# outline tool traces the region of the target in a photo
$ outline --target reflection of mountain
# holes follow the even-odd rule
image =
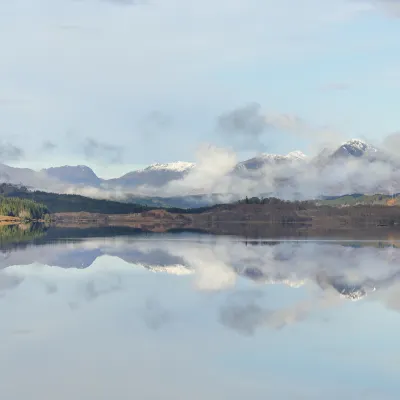
[[[52,242],[35,246],[14,249],[3,254],[0,264],[2,269],[15,265],[27,265],[38,263],[61,268],[89,268],[99,258],[105,255],[116,257],[136,267],[143,267],[153,272],[162,272],[176,275],[197,274],[222,283],[225,275],[232,279],[232,271],[237,278],[242,277],[263,285],[281,284],[296,288],[315,282],[322,290],[334,290],[346,299],[357,300],[376,290],[384,290],[395,284],[400,278],[400,249],[393,247],[371,246],[371,243],[359,243],[359,247],[345,243],[279,242],[244,242],[204,236],[180,236],[180,240],[175,240],[173,235],[166,235],[160,240],[143,237],[132,237],[113,239],[90,239],[72,242]]]
[[[324,289],[332,288],[338,292],[342,297],[350,300],[355,301],[359,300],[363,298],[367,295],[369,291],[374,291],[376,287],[367,288],[362,285],[362,283],[351,283],[347,281],[342,277],[333,277],[323,276],[321,274],[316,277],[317,283]]]

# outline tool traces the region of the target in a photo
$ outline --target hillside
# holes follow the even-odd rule
[[[367,205],[377,205],[396,206],[400,206],[400,194],[396,194],[392,196],[383,194],[368,195],[360,194],[352,194],[350,195],[325,197],[324,199],[316,201],[317,205],[344,206]]]
[[[49,212],[48,208],[44,205],[30,199],[15,197],[8,197],[0,196],[0,216],[7,217],[13,217],[22,220],[26,221],[39,220],[46,218],[48,216]]]
[[[7,197],[10,197],[29,200],[42,204],[47,207],[50,213],[71,212],[85,212],[109,214],[122,214],[137,213],[151,209],[150,207],[134,204],[126,203],[122,203],[114,201],[95,199],[78,195],[60,194],[37,191],[30,191],[25,187],[8,184],[0,184],[0,195]]]
[[[331,148],[326,148],[316,154],[307,156],[299,151],[293,151],[285,155],[263,153],[235,163],[222,174],[208,176],[208,168],[212,165],[211,161],[198,164],[187,162],[156,163],[144,168],[131,171],[122,176],[111,179],[102,179],[89,166],[83,165],[52,167],[37,171],[27,168],[19,168],[0,163],[0,180],[12,184],[24,185],[34,190],[61,193],[78,193],[84,195],[95,192],[104,198],[109,199],[116,193],[126,197],[126,201],[119,198],[113,200],[145,204],[149,206],[174,207],[188,208],[213,204],[222,200],[215,200],[213,193],[235,199],[243,196],[243,188],[248,187],[248,196],[258,196],[262,193],[266,193],[270,196],[290,198],[316,198],[322,195],[343,195],[347,193],[380,193],[389,194],[400,190],[400,159],[390,151],[378,148],[359,140],[353,139]],[[207,187],[203,185],[202,175],[206,174]]]
[[[91,198],[79,195],[67,194],[61,194],[39,191],[33,191],[23,186],[19,186],[6,183],[0,185],[0,196],[31,200],[46,206],[51,214],[58,213],[76,213],[83,212],[97,214],[126,214],[139,213],[160,208],[167,209],[171,212],[184,214],[191,213],[200,213],[213,208],[211,207],[188,208],[184,209],[176,207],[165,207],[162,202],[158,203],[156,199],[153,206],[149,206],[145,204],[130,203],[108,200]]]

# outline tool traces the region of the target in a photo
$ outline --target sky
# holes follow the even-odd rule
[[[200,2],[189,0],[15,0],[0,4],[0,46],[2,53],[0,64],[0,162],[15,166],[39,169],[51,166],[86,164],[102,177],[109,178],[155,162],[195,161],[199,146],[208,144],[235,151],[239,160],[261,152],[286,153],[297,149],[310,155],[323,144],[361,138],[378,145],[387,135],[400,130],[398,107],[400,100],[400,0],[338,0],[334,2],[315,0],[206,0]],[[244,114],[257,125],[241,124],[237,130],[223,123],[224,117]]]

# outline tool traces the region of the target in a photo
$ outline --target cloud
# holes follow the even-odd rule
[[[100,161],[114,163],[118,163],[122,161],[123,151],[122,146],[112,145],[98,141],[89,137],[85,142],[83,146],[83,150],[85,155],[88,160]]]
[[[21,159],[24,155],[24,152],[22,148],[16,146],[10,143],[1,143],[0,146],[0,161],[3,162],[17,161]]]
[[[54,142],[47,140],[45,141],[44,141],[42,145],[42,149],[45,151],[49,151],[49,152],[54,150],[58,147],[57,146]]]
[[[145,305],[141,313],[144,321],[147,327],[152,330],[158,330],[166,324],[171,321],[172,315],[159,301],[154,298],[148,298],[145,303]]]
[[[144,119],[148,124],[161,129],[167,128],[171,127],[171,126],[173,122],[172,118],[168,115],[160,111],[156,110],[151,112]]]
[[[232,135],[238,135],[258,137],[268,129],[268,125],[262,112],[260,104],[256,103],[252,103],[245,106],[227,112],[218,117],[217,124],[219,130],[225,134]]]
[[[397,18],[400,18],[400,0],[375,0],[374,3],[383,8],[385,12],[390,15]]]
[[[347,83],[339,82],[334,82],[336,83],[331,83],[321,86],[321,90],[326,91],[347,91],[351,89],[351,85]]]
[[[322,143],[325,145],[334,143],[337,144],[341,137],[343,139],[343,134],[328,126],[315,126],[297,115],[284,113],[278,114],[266,114],[265,119],[270,129],[276,132],[286,132],[299,137],[311,139],[314,145],[318,147]]]
[[[246,148],[261,150],[266,146],[262,143],[262,138],[269,138],[268,135],[274,135],[274,137],[278,137],[280,133],[284,132],[304,138],[309,138],[315,143],[331,143],[338,140],[343,134],[328,126],[315,126],[302,118],[294,114],[282,113],[268,113],[263,110],[260,104],[256,103],[252,103],[225,113],[218,117],[217,122],[217,128],[219,132],[223,133],[225,137],[235,140],[237,138],[241,139],[240,147],[246,146]]]
[[[385,137],[382,143],[385,150],[395,154],[398,155],[398,150],[400,147],[400,131],[392,133]]]
[[[170,130],[173,126],[173,121],[172,117],[158,110],[154,110],[146,115],[139,123],[139,128],[143,134],[143,139],[149,139],[153,140],[155,136],[165,137]]]
[[[351,193],[364,193],[369,194],[386,193],[390,190],[400,191],[400,161],[388,154],[375,160],[365,157],[333,158],[329,157],[333,152],[327,150],[323,156],[311,157],[302,161],[290,162],[281,162],[265,161],[261,156],[259,168],[254,170],[237,169],[237,155],[232,150],[210,146],[204,146],[199,151],[196,167],[190,170],[182,179],[170,181],[160,188],[141,187],[137,189],[144,194],[166,196],[196,194],[210,194],[214,193],[229,196],[223,201],[233,201],[246,196],[255,196],[266,195],[279,197],[290,200],[302,198],[307,199],[317,198],[322,195],[339,195]],[[279,120],[280,126],[284,125],[291,129],[302,129],[302,121],[288,118]]]

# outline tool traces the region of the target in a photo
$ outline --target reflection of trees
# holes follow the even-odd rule
[[[0,246],[6,246],[11,244],[15,244],[23,242],[27,242],[45,236],[47,228],[42,224],[24,224],[22,225],[8,225],[0,226]]]

